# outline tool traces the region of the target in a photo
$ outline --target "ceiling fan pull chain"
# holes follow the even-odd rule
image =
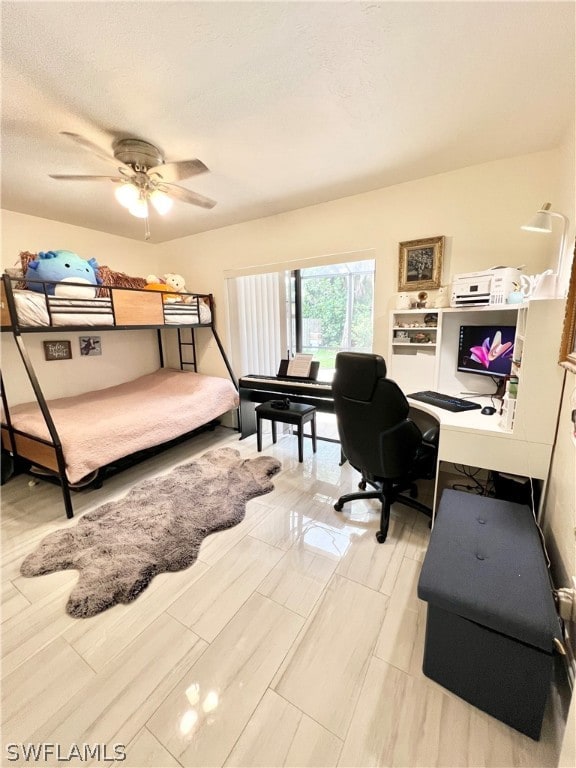
[[[149,240],[151,236],[150,231],[149,223],[149,219],[148,215],[144,218],[145,228],[145,240]]]

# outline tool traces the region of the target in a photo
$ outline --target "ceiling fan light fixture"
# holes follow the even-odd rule
[[[183,202],[209,209],[216,205],[216,201],[173,183],[210,170],[197,158],[185,160],[166,162],[162,151],[148,142],[132,137],[117,140],[112,144],[112,154],[79,134],[62,130],[61,134],[100,158],[116,166],[117,175],[86,175],[50,174],[51,179],[80,181],[109,180],[115,183],[115,199],[132,215],[145,221],[145,240],[150,239],[149,219],[150,205],[163,217],[172,209],[173,198]]]
[[[130,183],[123,183],[115,191],[115,196],[118,202],[124,207],[129,209],[139,200],[139,191],[136,186]]]
[[[142,196],[137,199],[128,209],[130,214],[138,218],[142,218],[143,219],[148,217],[148,206],[146,198]]]
[[[149,198],[154,208],[160,215],[164,215],[169,212],[172,207],[173,203],[172,199],[167,194],[160,190],[156,189],[150,193]]]

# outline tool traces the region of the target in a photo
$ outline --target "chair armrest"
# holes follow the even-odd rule
[[[427,444],[436,448],[438,447],[439,437],[439,426],[435,426],[428,429],[424,432],[422,438],[423,442]]]

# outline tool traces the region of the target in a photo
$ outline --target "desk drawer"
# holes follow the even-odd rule
[[[441,429],[439,447],[439,459],[443,461],[489,469],[542,479],[547,478],[551,458],[552,446],[541,443],[531,443],[514,439],[488,435],[481,435],[457,430]]]

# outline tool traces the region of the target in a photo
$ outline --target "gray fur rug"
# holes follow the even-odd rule
[[[207,535],[237,525],[244,517],[247,500],[272,491],[274,486],[270,478],[281,469],[280,461],[266,456],[241,460],[239,451],[229,448],[220,448],[206,453],[197,460],[177,468],[165,476],[146,481],[132,488],[124,498],[106,504],[83,516],[74,527],[58,530],[45,537],[35,551],[25,558],[20,571],[25,576],[35,576],[68,569],[79,570],[79,579],[71,593],[65,609],[73,617],[91,617],[117,603],[128,603],[134,600],[158,573],[185,569],[195,562],[202,542]]]

